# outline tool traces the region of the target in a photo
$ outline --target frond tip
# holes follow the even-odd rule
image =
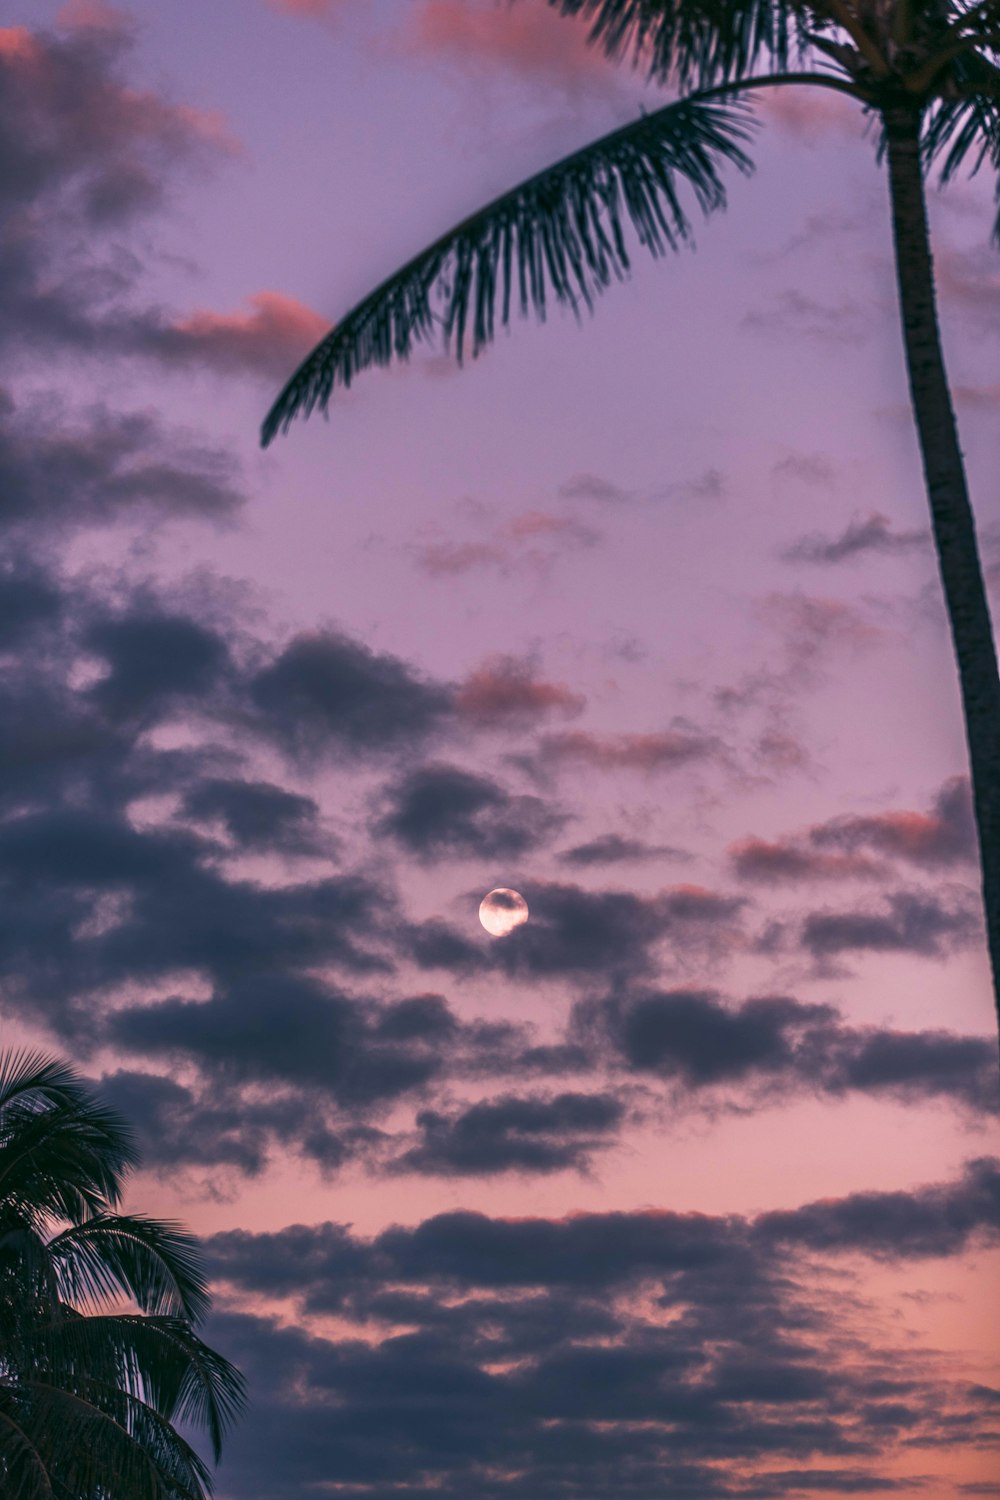
[[[689,97],[645,115],[558,162],[469,217],[405,265],[347,314],[300,365],[268,413],[261,430],[264,447],[299,414],[308,416],[317,405],[324,411],[337,384],[347,387],[361,369],[407,359],[417,343],[429,341],[440,327],[444,343],[462,361],[471,322],[473,356],[494,338],[497,320],[506,326],[515,300],[522,317],[532,311],[544,320],[549,298],[578,310],[630,269],[624,226],[628,218],[643,245],[656,257],[690,238],[691,227],[678,191],[685,182],[705,215],[725,205],[725,192],[718,168],[726,161],[747,175],[753,166],[744,149],[753,123],[748,104],[739,98]]]

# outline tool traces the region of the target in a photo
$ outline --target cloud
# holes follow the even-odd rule
[[[748,312],[742,319],[742,326],[759,333],[807,339],[822,344],[860,344],[870,336],[872,319],[869,309],[856,299],[846,298],[837,303],[826,302],[793,288],[788,288],[773,296],[769,307]]]
[[[988,1039],[938,1031],[902,1032],[887,1028],[850,1026],[832,1006],[805,1004],[787,996],[760,996],[733,1005],[709,989],[625,990],[603,998],[576,1002],[569,1033],[595,1065],[600,1057],[633,1073],[657,1076],[688,1090],[688,1106],[701,1091],[739,1086],[735,1097],[765,1103],[769,1095],[817,1095],[838,1098],[853,1092],[904,1103],[944,1100],[976,1115],[990,1116],[1000,1107],[995,1071],[995,1045]],[[683,1108],[681,1095],[673,1094],[672,1108]]]
[[[225,373],[253,373],[274,381],[289,375],[315,344],[330,330],[330,322],[292,297],[273,291],[262,291],[250,297],[248,311],[224,314],[202,309],[171,322],[150,320],[144,327],[135,326],[134,350],[152,355],[169,364],[195,365]]]
[[[609,833],[597,837],[560,853],[559,858],[561,862],[577,867],[588,867],[611,863],[646,862],[667,858],[687,860],[691,857],[685,851],[666,845],[653,845],[617,834]]]
[[[450,1115],[434,1110],[423,1110],[416,1115],[420,1141],[395,1160],[395,1170],[442,1176],[488,1176],[508,1172],[552,1173],[566,1170],[587,1171],[596,1152],[613,1144],[624,1117],[624,1106],[612,1096],[565,1092],[550,1098],[506,1096],[478,1101]]]
[[[868,815],[847,815],[833,819],[810,830],[809,838],[817,847],[841,849],[852,852],[860,848],[868,848],[930,870],[935,870],[973,861],[976,856],[977,846],[970,785],[967,777],[959,776],[948,779],[935,795],[929,812],[904,810]]]
[[[469,572],[494,569],[504,576],[523,571],[546,574],[563,553],[595,547],[601,538],[599,533],[575,519],[532,510],[516,516],[492,530],[485,539],[461,541],[448,538],[425,542],[414,548],[417,565],[422,571],[435,578],[459,576]]]
[[[497,655],[488,659],[469,675],[454,694],[454,709],[459,716],[476,727],[487,728],[502,726],[520,727],[551,713],[570,719],[580,713],[585,705],[585,698],[564,684],[548,681],[538,676],[532,661],[505,655]]]
[[[16,647],[41,627],[57,623],[62,613],[62,600],[60,592],[46,572],[29,558],[13,557],[0,564],[0,653]]]
[[[620,505],[625,503],[633,498],[633,492],[625,490],[611,481],[598,475],[587,473],[580,473],[560,484],[558,493],[561,497],[576,500],[592,500],[603,504]]]
[[[420,1089],[444,1067],[440,1047],[453,1025],[446,1011],[423,1015],[423,1025],[394,1033],[391,1024],[381,1031],[376,1008],[302,976],[257,974],[249,971],[208,1000],[185,1000],[175,997],[155,1004],[122,1008],[108,1018],[107,1035],[118,1046],[148,1057],[178,1057],[194,1060],[211,1075],[235,1081],[274,1082],[316,1088],[347,1106],[362,1108]]]
[[[364,1238],[337,1224],[295,1225],[273,1233],[224,1232],[206,1242],[211,1266],[232,1310],[213,1323],[213,1339],[249,1373],[261,1413],[231,1463],[229,1483],[262,1500],[279,1474],[284,1495],[303,1500],[318,1478],[331,1476],[351,1499],[429,1483],[450,1500],[472,1490],[493,1500],[570,1492],[668,1496],[676,1500],[743,1500],[766,1491],[746,1475],[764,1477],[768,1497],[917,1488],[921,1448],[953,1447],[959,1429],[966,1451],[989,1451],[990,1403],[958,1382],[934,1351],[881,1343],[844,1255],[895,1259],[954,1256],[997,1237],[1000,1163],[971,1163],[960,1179],[896,1194],[860,1194],[751,1218],[656,1211],[575,1214],[561,1219],[450,1212]],[[263,1300],[290,1299],[298,1309],[299,1327],[249,1311]],[[336,1315],[337,1336],[323,1336],[321,1318]]]
[[[777,480],[793,480],[813,486],[829,487],[833,485],[835,477],[835,467],[825,454],[794,452],[788,454],[773,465],[772,473]]]
[[[649,773],[670,770],[712,758],[719,753],[719,743],[692,726],[678,724],[676,728],[658,732],[603,735],[583,730],[553,732],[543,736],[539,743],[539,755],[543,761],[582,764],[604,771],[623,769]]]
[[[343,634],[329,630],[296,635],[270,665],[259,670],[249,681],[249,697],[261,716],[262,729],[293,755],[314,759],[345,752],[356,754],[395,750],[427,737],[450,709],[451,696],[444,688],[418,676],[406,663],[388,653],[379,653]]]
[[[954,777],[945,782],[934,797],[930,811],[902,810],[863,815],[841,815],[796,834],[772,841],[749,837],[732,844],[728,852],[735,871],[741,878],[755,882],[777,883],[786,881],[873,878],[885,873],[885,859],[894,859],[931,871],[974,862],[977,846],[970,787],[967,777]]]
[[[821,880],[878,878],[884,866],[861,855],[844,853],[825,853],[801,847],[790,841],[769,841],[751,836],[732,844],[727,852],[737,877],[753,882],[770,883]]]
[[[262,781],[210,777],[199,782],[186,793],[182,810],[188,818],[201,822],[221,822],[236,848],[294,854],[331,854],[336,846],[331,836],[322,834],[318,825],[319,805],[314,799]]]
[[[5,350],[30,358],[55,346],[99,353],[128,342],[131,323],[156,321],[153,313],[137,314],[127,301],[140,276],[141,266],[119,236],[161,208],[179,172],[201,166],[233,146],[219,117],[176,104],[151,91],[136,89],[124,81],[122,64],[133,43],[131,23],[107,9],[91,12],[89,25],[70,12],[62,31],[32,31],[17,27],[0,31],[0,308],[0,326]],[[81,233],[66,233],[68,223]]]
[[[758,96],[760,106],[768,119],[793,136],[796,142],[813,146],[819,144],[831,134],[847,134],[857,139],[863,131],[863,116],[856,103],[826,89],[804,90],[800,88],[777,87]]]
[[[815,958],[820,960],[846,953],[877,952],[887,953],[896,952],[936,958],[975,942],[981,934],[981,918],[977,902],[969,891],[961,890],[939,894],[902,890],[886,895],[880,910],[867,907],[838,912],[820,911],[810,913],[802,923],[801,944]]]
[[[757,1220],[757,1233],[771,1242],[794,1244],[825,1252],[858,1252],[881,1259],[896,1260],[960,1254],[973,1241],[995,1242],[1000,1236],[1000,1163],[989,1157],[967,1163],[960,1180],[912,1191],[854,1193],[843,1199],[809,1204],[794,1211],[765,1213]]]
[[[83,639],[88,650],[105,661],[109,671],[88,689],[85,695],[112,719],[158,717],[179,701],[206,695],[218,681],[228,665],[228,648],[219,635],[212,629],[182,614],[170,614],[141,606],[116,617],[104,618],[92,626]]]
[[[24,533],[54,526],[64,528],[105,523],[131,515],[148,520],[191,517],[220,522],[228,520],[242,503],[237,466],[225,451],[199,442],[188,433],[169,430],[153,412],[112,412],[99,405],[72,416],[55,397],[30,399],[21,409],[0,389],[0,527]]]
[[[595,89],[618,94],[621,87],[599,49],[588,47],[586,28],[572,25],[542,4],[495,5],[485,0],[417,0],[410,13],[402,44],[407,51],[435,59],[446,59],[480,80],[493,81],[500,72],[520,83],[544,90],[549,96],[554,89],[571,96],[593,96]]]
[[[448,764],[431,764],[412,770],[386,791],[389,809],[375,826],[381,836],[390,836],[419,857],[514,858],[545,842],[565,824],[566,816],[537,797],[512,795],[495,782]]]
[[[605,1035],[631,1069],[681,1077],[691,1088],[742,1078],[754,1073],[783,1071],[791,1061],[796,1033],[832,1017],[828,1008],[803,1006],[783,998],[751,999],[735,1009],[723,1005],[711,991],[677,990],[583,1004],[577,1009],[574,1026],[585,1034]]]
[[[590,986],[618,978],[647,974],[657,966],[659,945],[668,942],[678,951],[710,946],[718,952],[733,942],[743,901],[694,886],[676,886],[647,897],[625,890],[590,891],[574,884],[533,882],[521,886],[531,909],[531,919],[484,951],[442,922],[426,923],[410,931],[409,944],[413,958],[423,966],[450,969],[457,974],[474,973],[490,965],[516,978],[544,979],[562,977],[584,979]]]
[[[929,533],[922,530],[897,532],[893,530],[891,521],[881,513],[875,512],[863,518],[856,516],[839,536],[829,537],[819,532],[812,532],[800,538],[781,553],[783,560],[828,565],[867,554],[893,555],[928,549],[930,541]]]

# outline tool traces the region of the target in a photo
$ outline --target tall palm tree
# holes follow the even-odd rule
[[[244,1404],[244,1383],[238,1371],[196,1335],[195,1326],[209,1308],[206,1283],[194,1239],[175,1224],[116,1212],[125,1173],[137,1160],[130,1133],[118,1117],[95,1100],[69,1065],[37,1054],[0,1053],[0,1492],[6,1500],[202,1500],[212,1489],[208,1467],[173,1425],[180,1422],[207,1428],[216,1461],[225,1429]]]
[[[875,123],[875,147],[887,170],[904,350],[940,569],[960,680],[979,839],[986,924],[997,1006],[1000,1014],[1000,678],[964,468],[940,341],[924,183],[932,168],[945,183],[961,171],[1000,170],[1000,0],[578,0],[546,0],[562,14],[590,18],[592,38],[614,57],[631,52],[652,77],[679,92],[674,101],[579,150],[470,216],[410,261],[356,306],[306,358],[274,403],[261,429],[264,446],[299,413],[307,414],[366,366],[407,358],[415,343],[441,335],[460,360],[469,337],[475,354],[510,317],[512,306],[544,317],[547,299],[584,306],[630,267],[623,225],[630,219],[642,244],[656,256],[687,241],[691,227],[678,190],[685,184],[705,214],[724,206],[721,167],[751,170],[747,149],[760,90],[806,86],[851,97]],[[1000,214],[992,231],[1000,244]]]

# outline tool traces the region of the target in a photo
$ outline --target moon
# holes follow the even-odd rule
[[[494,937],[503,937],[528,920],[529,912],[528,904],[521,894],[509,888],[495,888],[484,897],[479,908],[479,916],[483,927]]]

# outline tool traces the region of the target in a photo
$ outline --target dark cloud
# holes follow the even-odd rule
[[[780,1073],[791,1068],[797,1035],[805,1028],[829,1021],[834,1013],[824,1006],[804,1006],[785,998],[753,999],[735,1008],[724,1005],[713,993],[702,991],[675,990],[623,1000],[613,999],[578,1006],[574,1024],[583,1034],[604,1033],[630,1069],[683,1078],[691,1088],[744,1078],[755,1073]]]
[[[111,718],[159,716],[178,702],[206,695],[221,677],[228,660],[228,647],[215,630],[183,614],[170,614],[151,608],[139,608],[115,617],[105,618],[91,627],[84,637],[85,647],[105,661],[109,671],[86,694]]]
[[[941,1099],[977,1114],[990,1115],[1000,1107],[994,1044],[989,1039],[940,1031],[902,1032],[886,1028],[849,1026],[832,1006],[804,1004],[784,996],[755,997],[738,1004],[727,1003],[711,990],[677,989],[578,1001],[572,1014],[571,1035],[595,1063],[599,1056],[635,1072],[679,1082],[692,1093],[717,1086],[746,1088],[759,1104],[770,1094],[806,1093],[840,1097],[852,1091],[909,1103]]]
[[[791,1244],[822,1252],[851,1251],[890,1260],[957,1255],[974,1241],[996,1242],[1000,1235],[1000,1163],[991,1157],[970,1162],[957,1182],[908,1191],[856,1193],[839,1200],[826,1200],[791,1211],[766,1213],[756,1221],[756,1233],[768,1242]]]
[[[449,691],[420,677],[402,660],[387,653],[379,653],[342,634],[329,631],[297,635],[271,664],[259,670],[249,683],[249,697],[261,716],[262,729],[292,753],[313,759],[332,754],[377,752],[397,749],[426,737],[441,721],[451,706]]]
[[[205,1249],[234,1309],[241,1299],[291,1298],[299,1307],[300,1327],[232,1311],[214,1325],[217,1341],[248,1370],[262,1410],[229,1478],[250,1496],[268,1500],[277,1474],[284,1494],[302,1500],[319,1475],[333,1480],[354,1500],[432,1481],[436,1494],[526,1497],[578,1493],[626,1494],[638,1500],[775,1500],[775,1496],[878,1491],[887,1455],[908,1455],[953,1441],[957,1428],[969,1449],[990,1444],[990,1402],[956,1382],[931,1350],[881,1349],[841,1260],[832,1282],[817,1256],[950,1257],[997,1235],[1000,1164],[973,1162],[960,1180],[896,1194],[859,1194],[753,1218],[653,1211],[507,1219],[457,1211],[363,1239],[338,1224],[298,1225],[264,1235],[233,1231],[212,1236]],[[309,1333],[311,1316],[333,1313],[339,1321],[336,1341]],[[869,1481],[866,1464],[877,1453],[881,1462]]]
[[[55,398],[37,398],[18,411],[10,397],[0,390],[0,527],[22,531],[55,526],[76,528],[133,513],[146,518],[191,516],[220,521],[230,517],[242,502],[234,462],[222,450],[199,443],[187,434],[169,431],[152,412],[114,413],[97,406],[73,417]]]
[[[612,1096],[566,1092],[550,1098],[506,1096],[476,1102],[450,1115],[434,1110],[419,1111],[416,1122],[421,1139],[395,1161],[396,1170],[443,1176],[490,1175],[512,1171],[544,1174],[566,1170],[586,1171],[597,1151],[612,1144],[624,1119],[624,1106]]]
[[[830,537],[818,532],[812,532],[800,538],[781,554],[783,560],[829,565],[868,554],[889,555],[907,554],[917,550],[926,550],[930,542],[929,534],[924,530],[906,531],[895,531],[889,518],[877,511],[864,518],[855,517],[839,536]]]
[[[531,919],[485,949],[438,919],[410,929],[407,940],[410,953],[423,967],[442,967],[460,975],[491,967],[522,979],[575,978],[594,984],[613,978],[645,975],[657,967],[661,943],[688,949],[708,946],[718,951],[733,941],[744,901],[695,886],[677,886],[646,897],[627,890],[590,891],[574,884],[537,882],[521,886],[530,908]]]
[[[0,654],[19,646],[40,627],[55,623],[62,613],[62,597],[52,579],[30,558],[14,558],[0,565]]]
[[[165,1055],[193,1059],[211,1073],[237,1080],[276,1081],[319,1088],[347,1104],[361,1106],[377,1103],[420,1088],[443,1068],[439,1029],[424,1027],[399,1036],[380,1034],[368,1005],[309,979],[286,974],[269,978],[247,973],[239,982],[205,1001],[174,998],[154,1004],[122,1008],[108,1017],[107,1036],[117,1045],[150,1057]]]
[[[537,796],[513,795],[495,782],[447,764],[430,764],[411,771],[386,792],[389,809],[376,825],[378,834],[390,836],[424,860],[445,857],[514,858],[543,843],[563,826],[567,818]]]
[[[290,854],[331,854],[336,843],[319,829],[319,804],[310,797],[288,791],[269,782],[224,778],[207,778],[194,785],[184,798],[183,811],[188,818],[211,823],[221,822],[232,841],[239,849],[269,851]]]
[[[691,857],[684,851],[670,846],[652,845],[639,840],[612,833],[598,836],[593,839],[564,851],[559,856],[560,862],[577,867],[588,867],[613,863],[646,862],[666,858],[686,860]]]
[[[130,27],[119,17],[115,25],[46,31],[12,30],[0,56],[0,327],[7,352],[13,347],[34,354],[57,345],[83,351],[113,348],[133,316],[123,303],[139,277],[139,265],[117,237],[162,205],[179,171],[204,163],[227,144],[218,120],[125,81],[123,63],[132,43]]]
[[[972,892],[960,890],[942,895],[906,890],[888,894],[880,909],[864,908],[835,912],[821,911],[810,913],[802,924],[801,941],[804,948],[818,960],[850,952],[898,952],[937,958],[975,941],[980,936],[981,916]]]

